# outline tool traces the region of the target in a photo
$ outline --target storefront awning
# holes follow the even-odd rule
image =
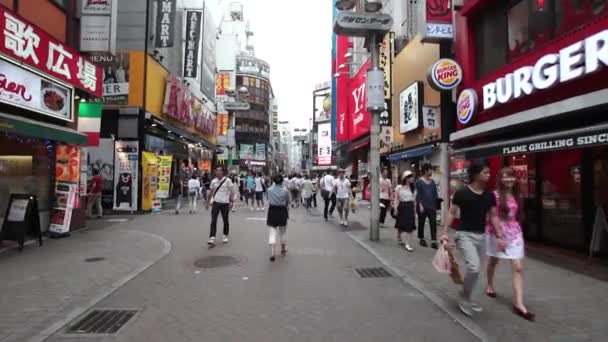
[[[173,133],[179,136],[182,136],[194,143],[201,143],[205,147],[217,151],[216,146],[208,141],[195,136],[189,132],[170,123],[166,121],[157,118],[157,117],[150,115],[150,117],[153,121],[162,125]]]
[[[433,147],[434,146],[423,146],[425,147],[412,148],[412,149],[399,152],[391,154],[386,157],[391,161],[395,161],[417,157],[428,155],[432,153]]]
[[[16,116],[0,113],[0,130],[8,133],[36,138],[53,140],[67,143],[83,145],[87,145],[87,135],[72,129],[42,122],[32,120]]]
[[[370,137],[368,134],[368,136],[361,138],[358,140],[351,142],[347,147],[347,152],[351,152],[364,147],[369,146],[370,142]]]
[[[452,154],[465,154],[467,158],[480,158],[501,155],[505,156],[512,155],[560,150],[598,146],[601,145],[608,145],[608,124],[604,124],[588,127],[538,135],[517,139],[508,140],[485,144],[482,144],[471,147],[454,150]]]

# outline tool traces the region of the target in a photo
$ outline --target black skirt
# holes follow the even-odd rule
[[[408,202],[400,202],[397,209],[397,214],[395,226],[400,232],[404,232],[411,233],[416,229],[415,224],[415,210],[414,201]]]
[[[268,211],[267,221],[267,225],[271,227],[278,227],[287,226],[288,215],[288,211],[287,207],[283,206],[276,206],[270,205]]]

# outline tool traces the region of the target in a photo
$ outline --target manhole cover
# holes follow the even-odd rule
[[[237,265],[240,261],[237,257],[230,256],[212,255],[214,256],[209,256],[198,259],[194,262],[194,265],[199,268],[203,268],[207,269],[212,268],[226,267],[228,266]]]
[[[68,334],[114,334],[130,320],[137,312],[137,310],[93,310],[75,324],[68,328]]]
[[[392,277],[392,275],[382,267],[374,267],[372,268],[356,268],[354,269],[358,276],[362,278],[385,278]]]
[[[102,261],[106,259],[105,257],[90,257],[92,258],[88,258],[83,261],[87,262],[91,262],[89,263],[96,262]]]

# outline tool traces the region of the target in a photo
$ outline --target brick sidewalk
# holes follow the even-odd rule
[[[104,229],[95,228],[74,232],[70,237],[54,240],[48,239],[40,249],[36,244],[27,246],[21,254],[15,249],[4,251],[0,258],[0,342],[42,341],[58,329],[153,264],[170,251],[170,245],[168,241],[156,235],[136,230],[127,230],[109,227]],[[121,227],[137,225],[137,219],[127,223],[121,223]],[[97,220],[91,226],[105,226],[104,220]],[[103,260],[87,262],[87,258],[104,258]]]
[[[608,304],[608,282],[598,280],[530,258],[526,259],[524,278],[526,304],[532,312],[537,313],[537,321],[533,323],[528,322],[511,313],[511,297],[512,299],[510,265],[504,261],[499,267],[495,281],[499,298],[493,301],[484,295],[486,276],[482,274],[477,291],[477,300],[485,311],[471,319],[461,314],[457,307],[458,294],[461,287],[454,285],[446,275],[436,273],[431,264],[434,250],[415,245],[415,252],[409,253],[395,243],[395,230],[391,228],[383,228],[380,242],[370,242],[368,231],[360,231],[348,232],[349,236],[358,242],[404,279],[422,292],[478,337],[488,341],[598,341],[605,340],[608,333],[608,327],[605,323]],[[369,228],[369,210],[363,209],[351,217],[357,221]],[[388,225],[393,225],[393,220],[389,219]]]

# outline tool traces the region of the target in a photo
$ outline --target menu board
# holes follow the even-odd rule
[[[156,196],[159,199],[165,199],[169,198],[170,191],[171,177],[171,169],[173,156],[169,155],[170,156],[159,156],[158,175],[158,186]]]
[[[55,192],[54,203],[51,216],[49,229],[51,233],[62,235],[67,234],[69,231],[71,220],[73,210],[79,185],[77,183],[57,182]]]

